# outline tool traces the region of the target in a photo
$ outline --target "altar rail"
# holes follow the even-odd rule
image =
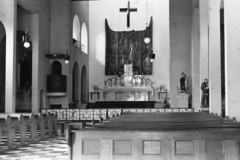
[[[165,109],[153,108],[129,108],[125,109],[120,108],[112,109],[70,109],[66,108],[68,109],[41,109],[41,113],[49,113],[47,112],[53,113],[57,112],[58,114],[57,120],[60,121],[86,121],[99,120],[100,118],[105,119],[109,118],[107,117],[112,117],[124,113],[128,112],[133,113],[149,113],[166,112],[170,113],[171,112],[194,112],[194,109],[192,108],[169,108]]]

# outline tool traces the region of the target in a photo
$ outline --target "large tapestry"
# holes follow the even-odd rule
[[[152,73],[152,64],[150,61],[150,57],[149,57],[152,51],[152,17],[149,25],[145,30],[141,31],[115,31],[111,30],[108,24],[107,20],[105,20],[106,36],[106,52],[105,71],[105,75],[122,75],[124,72],[124,64],[132,64],[133,66],[133,74],[136,75],[151,75]],[[144,43],[144,38],[147,37],[151,40],[148,44]]]

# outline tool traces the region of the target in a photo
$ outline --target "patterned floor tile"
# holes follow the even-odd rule
[[[6,143],[0,143],[4,145],[0,147],[0,160],[68,160],[68,147],[66,143],[66,140],[64,135],[61,136],[53,137],[40,141],[37,141],[30,144],[26,144],[25,146],[20,146],[20,144],[18,140],[14,143],[14,148],[9,150]]]

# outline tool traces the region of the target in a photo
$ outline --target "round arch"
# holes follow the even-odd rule
[[[81,29],[80,25],[80,21],[78,15],[75,15],[73,21],[73,36],[72,34],[73,41],[73,45],[79,48],[80,48],[80,38],[81,34],[80,27]]]
[[[81,73],[81,103],[87,103],[87,97],[88,99],[87,92],[87,70],[85,64],[82,68]]]
[[[82,52],[86,53],[87,55],[88,53],[88,36],[87,27],[85,23],[82,24],[81,35],[81,48]]]
[[[0,20],[0,112],[5,112],[5,87],[6,65],[6,30],[4,25]]]
[[[40,110],[46,107],[45,106],[44,103],[45,105],[45,100],[43,88],[41,91],[40,89],[40,102],[39,100],[40,103],[39,108]]]
[[[51,66],[52,68],[52,75],[62,75],[62,64],[58,61],[53,61]]]
[[[73,67],[73,71],[72,84],[72,101],[79,102],[80,100],[80,93],[79,89],[80,91],[79,76],[79,72],[80,74],[79,70],[79,66],[77,62],[75,62]]]

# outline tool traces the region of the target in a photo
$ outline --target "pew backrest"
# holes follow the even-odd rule
[[[11,124],[12,122],[12,120],[10,116],[5,114],[0,114],[0,124],[3,124],[7,126]]]

